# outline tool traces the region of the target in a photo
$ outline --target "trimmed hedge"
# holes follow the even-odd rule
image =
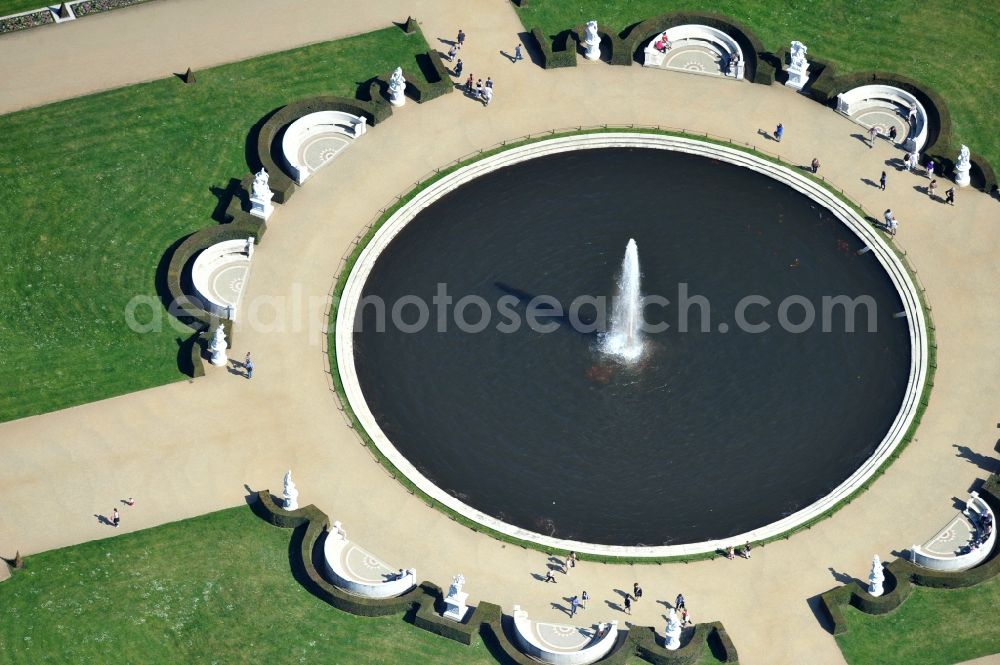
[[[628,43],[618,33],[605,29],[599,25],[598,28],[598,33],[601,38],[601,43],[602,55],[606,53],[610,46],[610,55],[609,64],[623,66],[631,66],[633,61],[631,50]],[[572,31],[579,46],[583,49],[583,42],[586,32],[586,24],[580,24]]]
[[[572,31],[565,30],[554,36],[551,40],[543,34],[540,28],[534,26],[531,30],[531,35],[535,41],[542,56],[542,66],[546,69],[552,69],[562,67],[571,67],[576,66],[576,57],[575,44],[570,45]]]
[[[750,29],[741,23],[723,15],[707,12],[670,12],[641,22],[634,25],[623,40],[630,54],[640,62],[644,59],[642,51],[646,43],[658,34],[673,27],[692,23],[705,25],[718,29],[733,38],[739,45],[744,54],[744,62],[745,78],[755,83],[770,85],[775,79],[774,67],[760,57],[767,53],[759,39]]]
[[[737,662],[738,654],[730,638],[721,623],[713,622],[705,624],[696,624],[687,637],[687,643],[674,651],[669,651],[664,648],[653,628],[630,626],[629,636],[633,643],[636,655],[656,665],[695,665],[703,656],[706,648],[711,649],[714,654],[725,662]],[[710,643],[714,643],[715,648],[710,647]]]
[[[848,628],[841,609],[848,604],[863,612],[874,615],[889,613],[901,605],[911,593],[914,585],[932,588],[952,589],[973,586],[990,579],[1000,573],[1000,547],[995,547],[986,561],[969,570],[950,572],[929,570],[916,565],[906,559],[897,558],[885,566],[886,578],[886,593],[877,598],[869,595],[864,584],[856,580],[821,594],[820,603],[832,621],[834,635],[843,634]],[[981,498],[989,503],[994,512],[1000,511],[1000,477],[992,474],[979,493]]]
[[[518,665],[537,665],[536,661],[520,651],[512,640],[512,617],[505,615],[499,605],[484,601],[477,605],[463,623],[456,623],[437,614],[444,609],[444,593],[438,585],[425,581],[402,596],[385,599],[370,599],[350,594],[334,586],[319,573],[322,557],[320,541],[330,527],[330,518],[312,504],[293,511],[284,510],[269,490],[256,492],[250,506],[254,513],[272,525],[296,530],[291,550],[299,552],[291,564],[297,579],[312,593],[334,607],[361,616],[382,616],[412,612],[413,623],[420,628],[470,646],[478,633],[488,643],[493,653],[501,652],[506,661]],[[669,652],[658,645],[654,628],[624,625],[610,654],[600,661],[606,665],[623,665],[631,655],[637,655],[655,664],[684,665],[696,663],[710,640],[715,643],[714,653],[723,655],[725,662],[736,662],[737,653],[722,624],[716,623],[697,624],[687,645],[674,652]],[[295,541],[301,538],[297,548]]]

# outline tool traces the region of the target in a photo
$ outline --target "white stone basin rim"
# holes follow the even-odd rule
[[[683,137],[637,132],[609,132],[558,137],[520,146],[480,160],[459,169],[426,187],[400,208],[381,227],[361,253],[346,284],[338,308],[335,334],[338,369],[346,396],[361,425],[384,457],[421,491],[458,514],[506,536],[549,547],[598,555],[629,557],[670,557],[704,553],[774,537],[822,515],[866,482],[890,456],[903,439],[918,409],[928,370],[928,345],[926,323],[918,292],[899,258],[876,231],[846,203],[806,176],[758,156],[734,148]],[[870,253],[880,262],[901,297],[909,328],[911,359],[909,376],[901,407],[889,430],[874,452],[853,474],[825,496],[797,512],[759,528],[727,538],[679,545],[647,546],[603,545],[550,537],[503,522],[468,505],[434,485],[397,450],[379,426],[364,397],[354,364],[353,323],[366,281],[380,253],[419,212],[443,196],[481,175],[535,158],[575,150],[624,147],[669,150],[708,157],[741,166],[770,177],[813,199],[833,214],[871,249]]]

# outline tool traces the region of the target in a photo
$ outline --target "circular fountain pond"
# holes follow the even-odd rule
[[[914,383],[912,317],[895,316],[907,307],[881,258],[828,209],[770,177],[722,161],[665,150],[608,148],[553,153],[484,173],[436,199],[361,261],[353,295],[366,297],[357,310],[341,305],[337,337],[342,373],[357,374],[352,404],[373,437],[424,485],[430,482],[470,517],[558,539],[616,546],[656,546],[703,542],[746,534],[814,505],[852,477],[909,422],[900,414]],[[612,319],[626,245],[633,238],[638,248],[646,325],[667,330],[641,332],[643,351],[633,362],[606,352],[605,319]],[[854,307],[854,332],[849,332],[845,307],[823,305],[837,295],[872,304]],[[343,358],[344,311],[353,313],[354,332],[347,331],[351,357]],[[813,306],[815,323],[805,326],[807,302]],[[539,314],[530,326],[529,310]]]

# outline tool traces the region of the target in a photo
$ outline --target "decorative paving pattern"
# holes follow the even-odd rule
[[[379,583],[384,582],[390,577],[395,577],[398,573],[398,569],[389,566],[356,544],[351,543],[341,551],[341,560],[344,570],[357,580],[369,583]]]
[[[219,266],[210,274],[208,281],[211,291],[210,296],[219,303],[237,305],[250,264],[249,258],[241,260],[235,260]]]
[[[891,127],[895,127],[897,131],[897,141],[901,142],[909,135],[910,127],[906,120],[897,113],[893,113],[889,108],[869,108],[851,117],[853,120],[866,127],[876,126],[882,136],[888,136]]]
[[[717,76],[723,76],[721,57],[713,50],[696,45],[682,45],[674,48],[669,52],[663,64],[664,68]]]
[[[577,651],[587,646],[593,638],[595,633],[594,629],[558,624],[536,622],[532,624],[536,639],[549,650],[556,651]]]
[[[299,157],[299,163],[308,166],[311,171],[315,172],[331,161],[350,144],[350,140],[345,136],[331,133],[318,135],[300,146]]]
[[[939,556],[954,556],[960,554],[962,550],[971,540],[974,530],[968,519],[961,512],[937,534],[921,547],[927,553]]]

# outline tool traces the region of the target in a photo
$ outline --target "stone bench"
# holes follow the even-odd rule
[[[911,562],[928,569],[943,571],[960,571],[969,569],[983,562],[991,553],[996,543],[996,531],[993,512],[989,505],[979,497],[977,492],[972,492],[964,510],[957,515],[934,536],[922,546],[913,545],[911,549]],[[971,541],[977,537],[983,542],[973,550],[970,546]],[[987,521],[991,525],[987,534],[985,525]]]
[[[394,569],[360,547],[348,540],[340,522],[335,522],[328,533],[323,547],[324,561],[324,569],[330,582],[339,588],[351,594],[368,598],[381,599],[399,596],[417,587],[416,573],[415,569]]]
[[[367,130],[367,118],[339,111],[320,111],[300,117],[287,127],[282,138],[282,152],[290,170],[290,174],[300,185],[313,174],[328,163],[354,140],[365,134]]]
[[[670,28],[666,30],[673,51],[686,45],[697,45],[712,51],[718,55],[724,69],[721,74],[742,80],[744,78],[745,58],[739,45],[732,37],[718,29],[698,24],[689,24]],[[644,67],[662,67],[669,52],[663,54],[654,46],[660,38],[661,33],[653,37],[646,46],[644,50]],[[740,58],[735,72],[728,72],[729,64],[735,54]]]
[[[617,621],[599,624],[594,628],[584,628],[564,625],[534,622],[528,619],[528,614],[518,606],[513,607],[513,636],[519,648],[529,656],[544,663],[555,665],[587,665],[594,663],[608,655],[616,643],[618,634]]]
[[[914,95],[898,87],[886,85],[873,84],[857,87],[837,95],[837,111],[852,119],[864,111],[874,108],[884,108],[904,117],[908,116],[910,109],[916,109],[916,118],[910,129],[910,133],[904,142],[904,149],[911,152],[915,151],[919,152],[926,144],[928,132],[928,118],[925,108]]]
[[[191,276],[195,296],[200,300],[203,308],[207,311],[221,317],[234,318],[249,270],[253,248],[253,238],[223,241],[201,251],[192,265]]]

